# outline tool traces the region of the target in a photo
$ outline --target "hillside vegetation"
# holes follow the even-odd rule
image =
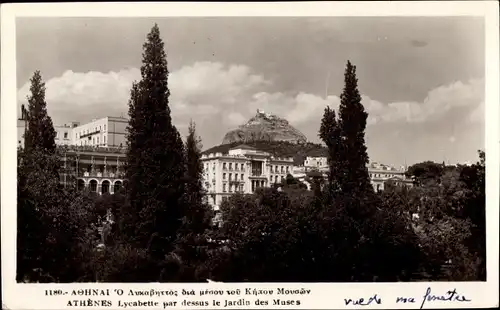
[[[251,141],[244,144],[255,148],[262,151],[268,152],[274,156],[279,157],[294,157],[294,165],[303,165],[304,161],[307,156],[327,156],[328,149],[320,144],[313,143],[309,142],[301,144],[297,144],[284,141]],[[230,149],[242,144],[241,142],[232,142],[234,143],[224,144],[212,147],[204,151],[203,154],[207,154],[220,152],[226,155]]]

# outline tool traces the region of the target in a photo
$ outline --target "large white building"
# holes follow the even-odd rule
[[[206,191],[209,204],[217,210],[223,200],[235,193],[253,193],[258,187],[268,187],[274,183],[279,183],[285,179],[287,175],[292,172],[293,162],[293,158],[280,158],[274,157],[269,153],[261,151],[246,145],[240,145],[229,150],[227,154],[220,153],[202,154],[202,160],[204,171],[204,180],[203,184]]]
[[[88,123],[82,124],[75,122],[62,125],[53,125],[56,132],[55,142],[58,145],[89,146],[102,147],[124,147],[126,143],[126,128],[128,124],[128,119],[121,117],[114,117],[108,116],[99,119],[95,119]],[[18,146],[24,146],[24,134],[26,127],[26,113],[23,106],[21,116],[17,121],[17,128]]]
[[[90,122],[74,128],[72,132],[73,136],[73,145],[86,146],[118,147],[125,146],[126,142],[125,134],[128,121],[126,118],[110,116],[93,120]]]

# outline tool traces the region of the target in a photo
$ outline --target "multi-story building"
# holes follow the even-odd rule
[[[240,145],[229,150],[227,154],[220,153],[202,154],[202,160],[204,171],[204,187],[207,192],[207,198],[209,203],[217,210],[223,200],[235,193],[253,193],[257,188],[264,187],[268,187],[274,183],[278,183],[284,180],[287,174],[291,173],[293,165],[293,158],[278,158],[273,156],[269,153],[261,151],[246,145]]]
[[[380,191],[384,190],[384,187],[387,182],[392,182],[398,185],[412,186],[413,184],[412,180],[406,178],[405,171],[406,171],[405,167],[401,167],[401,169],[397,169],[393,167],[374,162],[372,162],[367,167],[371,183],[375,191]],[[304,162],[304,166],[297,166],[293,168],[293,176],[306,184],[310,189],[310,185],[306,180],[307,173],[311,171],[318,171],[322,173],[325,178],[329,169],[327,159],[326,157],[307,157]]]
[[[125,163],[126,156],[124,148],[99,147],[79,146],[61,146],[60,149],[62,153],[62,170],[60,175],[62,184],[67,184],[71,182],[76,182],[77,188],[81,190],[87,188],[92,192],[100,194],[108,193],[112,194],[116,192],[123,186],[124,176],[123,164]]]
[[[56,135],[55,139],[56,145],[73,145],[74,143],[71,133],[72,133],[73,129],[79,126],[79,122],[74,122],[66,124],[65,124],[61,126],[54,126],[55,132],[56,130]]]
[[[101,194],[106,193],[114,193],[123,185],[124,177],[123,165],[126,157],[125,150],[125,136],[128,120],[121,117],[104,117],[85,124],[74,122],[60,126],[54,126],[56,133],[55,142],[61,152],[62,167],[60,175],[63,185],[74,181],[79,189],[87,188],[91,191]],[[23,105],[17,125],[18,146],[24,147],[24,135],[27,123],[27,112]]]
[[[70,145],[87,146],[110,147],[116,147],[125,146],[126,142],[126,129],[128,122],[127,118],[119,117],[113,117],[110,116],[98,119],[95,119],[88,123],[82,124],[76,122],[72,122],[67,124],[54,126],[56,133],[55,141],[57,145]],[[18,146],[24,146],[24,133],[26,129],[27,113],[23,105],[21,112],[21,117],[18,118],[17,125]]]
[[[72,133],[73,135],[73,145],[86,146],[91,146],[114,147],[124,146],[126,142],[126,137],[125,135],[128,122],[127,118],[117,117],[112,117],[108,116],[100,119],[95,119],[90,122],[74,128]]]
[[[309,168],[323,169],[326,167],[328,167],[328,162],[326,157],[316,157],[308,156],[304,161],[304,167]]]
[[[404,185],[410,187],[413,185],[413,181],[407,178],[405,174],[406,170],[405,167],[401,167],[401,169],[397,169],[393,167],[374,162],[368,165],[368,171],[371,182],[373,186],[376,191],[382,191],[387,183],[388,182],[392,182],[397,185]]]

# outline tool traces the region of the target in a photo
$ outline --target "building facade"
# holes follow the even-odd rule
[[[375,191],[383,191],[387,182],[391,182],[397,185],[402,185],[410,187],[413,185],[413,181],[407,178],[405,174],[406,170],[404,166],[399,169],[386,165],[374,162],[367,165],[367,167],[371,183]],[[325,157],[307,157],[304,162],[304,166],[297,166],[293,168],[293,176],[304,183],[310,188],[310,184],[306,180],[307,173],[311,171],[319,171],[325,178],[329,170],[327,158]]]
[[[128,124],[128,119],[121,117],[114,117],[109,116],[99,119],[95,119],[88,123],[82,124],[76,122],[72,122],[67,124],[54,126],[56,133],[55,141],[57,145],[68,145],[107,147],[124,147],[126,144],[126,128]],[[17,134],[18,146],[24,146],[24,134],[27,124],[27,113],[23,106],[21,111],[21,115],[17,121]]]
[[[123,164],[125,163],[126,155],[124,148],[99,147],[77,146],[60,146],[59,148],[62,153],[62,167],[60,175],[61,181],[64,184],[76,183],[78,189],[81,190],[87,189],[92,192],[99,194],[104,194],[106,193],[113,194],[119,190],[123,185],[124,179],[124,173]]]
[[[103,118],[92,120],[91,122],[78,126],[73,129],[73,145],[86,146],[115,147],[125,146],[126,142],[126,128],[128,124],[128,120],[125,118],[108,116]]]
[[[123,164],[126,158],[126,127],[129,120],[119,117],[104,117],[85,124],[74,122],[54,127],[56,134],[55,141],[61,154],[62,167],[60,173],[61,183],[66,185],[71,183],[77,185],[78,189],[86,189],[99,194],[108,193],[112,194],[116,192],[123,186],[124,178]],[[17,124],[18,147],[24,147],[24,134],[27,128],[27,113],[23,106]]]
[[[287,174],[291,173],[293,165],[293,158],[276,158],[270,154],[245,145],[240,145],[229,150],[227,154],[219,153],[206,154],[202,155],[202,161],[204,170],[203,179],[204,188],[207,192],[207,199],[209,204],[217,210],[223,200],[236,193],[252,194],[260,187],[268,187],[274,183],[279,183],[285,179]]]

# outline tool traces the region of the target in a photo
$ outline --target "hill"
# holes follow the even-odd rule
[[[223,139],[222,143],[227,144],[236,142],[243,143],[254,141],[285,141],[295,143],[306,143],[307,139],[305,135],[289,124],[287,120],[260,110],[257,110],[256,115],[251,118],[244,124],[226,133]]]

